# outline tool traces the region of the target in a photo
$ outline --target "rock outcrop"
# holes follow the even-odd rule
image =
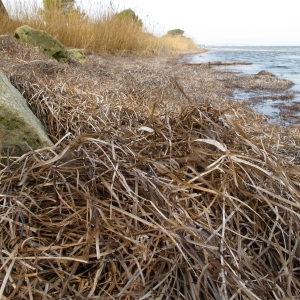
[[[21,43],[27,45],[31,45],[40,48],[43,52],[59,62],[66,62],[72,60],[78,62],[82,64],[85,62],[85,55],[83,49],[73,49],[69,50],[58,40],[54,38],[48,33],[42,30],[37,30],[30,27],[26,25],[16,28],[14,35],[17,40]]]
[[[263,70],[259,72],[254,76],[257,78],[271,78],[276,76],[270,72]]]
[[[25,100],[16,88],[14,88],[4,74],[0,70],[0,129],[1,133],[0,136],[2,147],[5,152],[10,147],[10,153],[17,155],[25,153],[33,149],[37,149],[51,146],[53,145],[46,133],[41,123],[29,108]]]

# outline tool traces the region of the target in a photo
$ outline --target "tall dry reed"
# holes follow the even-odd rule
[[[46,11],[41,8],[36,3],[25,7],[21,4],[14,6],[9,5],[7,9],[12,17],[4,20],[0,26],[0,33],[13,33],[16,28],[24,24],[28,25],[34,28],[46,31],[58,39],[65,45],[69,47],[83,48],[93,51],[106,51],[110,52],[119,51],[124,51],[137,54],[159,54],[161,51],[168,52],[180,50],[184,51],[198,48],[190,38],[167,37],[159,38],[149,33],[137,22],[122,18],[117,18],[115,10],[103,7],[90,17],[76,9],[66,12],[54,6],[50,9]]]

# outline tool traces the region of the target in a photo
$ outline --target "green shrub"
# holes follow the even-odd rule
[[[184,33],[184,31],[180,29],[172,29],[174,30],[170,30],[166,33],[169,35],[176,36],[182,36]]]
[[[121,18],[121,19],[130,21],[134,23],[135,23],[141,27],[143,27],[143,23],[141,19],[139,19],[139,18],[134,11],[129,8],[130,9],[126,9],[116,14],[116,17]]]
[[[83,17],[85,16],[83,12],[76,6],[75,5],[75,0],[43,0],[43,4],[44,8],[40,11],[43,15],[48,13],[53,14],[54,11],[58,11],[63,13],[67,17],[70,13],[74,14],[78,14],[78,16]]]

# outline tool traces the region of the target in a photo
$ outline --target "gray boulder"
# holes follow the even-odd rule
[[[28,107],[26,101],[15,87],[14,88],[4,74],[0,70],[0,142],[4,151],[10,148],[10,152],[19,155],[27,152],[32,149],[37,149],[52,146],[53,144],[48,137],[41,123]]]

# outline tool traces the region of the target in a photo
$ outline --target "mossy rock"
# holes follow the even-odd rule
[[[262,78],[272,78],[276,76],[272,73],[264,70],[263,70],[259,72],[255,75],[255,78],[261,79]]]
[[[14,37],[21,43],[27,45],[31,45],[39,48],[46,54],[60,62],[67,62],[69,57],[68,51],[64,45],[58,40],[54,38],[49,34],[42,30],[37,30],[30,27],[26,25],[20,27],[15,30]]]
[[[69,49],[71,50],[67,50],[69,58],[70,59],[74,60],[82,64],[84,64],[86,60],[85,51],[82,49]]]
[[[0,147],[4,149],[5,154],[9,148],[11,154],[20,155],[29,151],[32,149],[36,149],[53,146],[53,144],[47,135],[43,126],[36,116],[33,113],[28,106],[25,100],[17,89],[13,87],[4,74],[0,70]]]

